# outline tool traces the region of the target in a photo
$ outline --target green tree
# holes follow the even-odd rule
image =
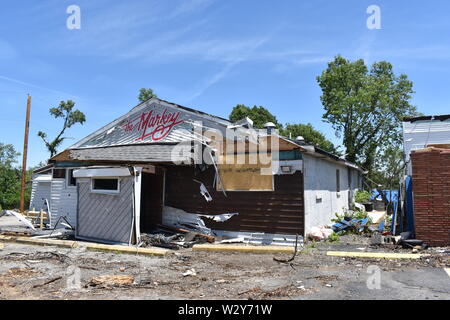
[[[373,172],[369,176],[370,179],[378,184],[370,186],[377,189],[397,189],[400,187],[399,183],[404,174],[404,170],[406,166],[404,159],[403,149],[399,146],[393,146],[386,148],[383,153],[383,156],[379,158],[376,164],[375,164]]]
[[[15,151],[14,145],[0,143],[0,210],[5,209],[11,209],[18,208],[20,201],[21,179],[21,167],[16,167],[13,165],[17,163],[17,157],[21,154]],[[29,203],[31,195],[31,184],[27,182],[25,193],[25,204]],[[26,181],[30,182],[32,173],[37,167],[32,167],[26,170]]]
[[[152,89],[148,88],[149,89],[143,88],[141,88],[139,92],[139,94],[138,99],[141,103],[146,101],[154,97],[156,98],[157,96]]]
[[[263,129],[265,123],[272,122],[276,125],[277,129],[281,129],[282,125],[278,122],[275,116],[268,111],[265,107],[261,106],[256,106],[256,105],[251,108],[246,106],[242,104],[237,104],[233,109],[229,116],[230,121],[235,122],[244,118],[247,117],[254,121],[253,127],[257,129]]]
[[[403,116],[416,115],[416,108],[409,103],[413,92],[413,83],[403,74],[396,76],[393,71],[393,67],[389,62],[383,61],[374,63],[369,70],[362,59],[351,62],[338,55],[328,66],[317,79],[322,91],[321,101],[325,109],[323,119],[332,125],[338,137],[342,137],[347,160],[358,163],[368,170],[373,170],[375,162],[381,157],[387,148],[397,145],[401,142],[401,123]]]
[[[86,120],[84,113],[77,109],[73,110],[75,103],[71,100],[66,101],[61,101],[58,107],[50,108],[49,110],[50,114],[56,118],[63,118],[64,120],[63,128],[55,138],[51,141],[47,140],[47,134],[41,131],[38,132],[38,136],[41,137],[50,153],[50,157],[52,157],[57,153],[57,149],[60,145],[67,137],[63,137],[65,130],[71,127],[77,123],[83,124]]]
[[[17,162],[17,158],[20,154],[15,149],[13,145],[0,143],[0,164],[2,167],[11,168],[13,164]]]
[[[337,149],[332,142],[327,139],[323,133],[315,129],[309,122],[308,124],[287,124],[280,132],[283,136],[287,137],[291,137],[294,139],[299,136],[302,136],[305,140],[305,142],[316,146],[324,150],[334,154],[339,154]]]
[[[0,143],[0,209],[11,209],[17,206],[19,202],[20,198],[20,172],[18,169],[13,167],[13,164],[17,162],[16,158],[20,155],[14,148],[13,145]]]

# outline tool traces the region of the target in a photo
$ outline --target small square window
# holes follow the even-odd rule
[[[53,176],[54,180],[56,178],[60,178],[64,179],[65,177],[66,170],[64,169],[55,169],[57,168],[53,169]]]
[[[104,178],[93,178],[91,181],[91,190],[92,192],[101,193],[116,194],[120,192],[119,185],[119,179],[115,178],[116,179]]]

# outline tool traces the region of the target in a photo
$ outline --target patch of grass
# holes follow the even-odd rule
[[[327,241],[332,242],[339,242],[340,240],[340,235],[337,233],[333,232],[329,237],[327,240]]]
[[[318,243],[314,240],[311,240],[308,244],[304,246],[302,250],[299,251],[299,253],[303,254],[307,254],[311,252],[312,250],[316,248],[317,244]]]

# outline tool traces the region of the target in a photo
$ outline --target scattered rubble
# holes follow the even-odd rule
[[[299,296],[307,294],[312,292],[312,289],[307,289],[303,286],[298,287],[294,285],[288,285],[286,286],[279,287],[273,290],[264,290],[258,287],[238,293],[238,295],[246,295],[250,299],[254,300],[257,299],[261,300],[262,299],[270,299],[285,298]]]
[[[38,247],[9,242],[0,253],[0,298],[45,299],[64,299],[95,298],[114,299],[131,297],[156,299],[167,298],[198,299],[204,297],[215,299],[296,299],[327,298],[331,294],[335,295],[346,294],[344,288],[348,288],[355,283],[361,283],[364,288],[367,275],[366,270],[369,265],[376,265],[386,272],[407,272],[417,270],[441,270],[449,264],[448,248],[428,249],[430,256],[417,259],[396,260],[379,258],[339,257],[327,256],[326,252],[330,250],[352,251],[364,247],[366,251],[385,252],[388,245],[370,246],[370,238],[359,235],[344,235],[338,243],[320,242],[306,250],[299,251],[294,260],[286,264],[273,261],[273,254],[269,254],[204,252],[181,248],[173,254],[163,258],[135,255],[119,255],[112,253],[85,251],[68,248]],[[81,290],[67,290],[68,267],[79,268]],[[400,253],[412,253],[398,245],[393,251]],[[287,261],[293,254],[276,254]],[[350,291],[354,298],[360,298],[359,291]],[[389,297],[389,292],[383,291],[383,297]],[[440,297],[445,297],[445,293],[439,293]]]
[[[196,269],[190,269],[186,271],[187,272],[182,273],[183,277],[190,276],[196,276],[197,274],[195,270]]]

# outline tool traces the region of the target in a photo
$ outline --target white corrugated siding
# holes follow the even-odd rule
[[[52,219],[52,223],[51,228],[56,223],[60,216],[65,216],[66,218],[72,226],[76,227],[76,221],[77,199],[77,192],[76,187],[72,186],[66,186],[66,179],[53,179],[51,186],[51,201],[50,206]]]
[[[412,122],[404,122],[403,125],[404,147],[405,156],[408,163],[408,174],[412,174],[411,169],[411,164],[409,163],[409,159],[411,151],[421,149],[433,144],[450,144],[450,119],[445,121],[435,120],[424,120]]]
[[[39,182],[33,179],[32,186],[30,204],[29,208],[31,211],[34,207],[34,209],[39,210],[45,208],[44,204],[46,198],[50,203],[51,191],[51,182]]]

